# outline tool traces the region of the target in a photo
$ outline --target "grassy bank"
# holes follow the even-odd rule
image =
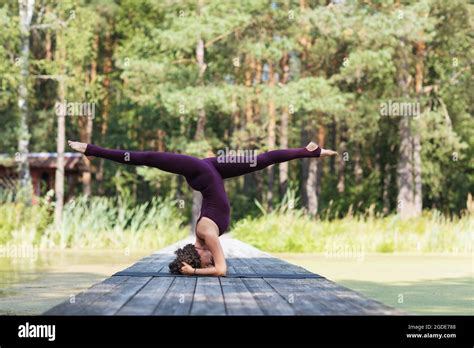
[[[344,254],[359,254],[363,252],[441,252],[456,253],[471,252],[474,227],[474,216],[466,214],[460,218],[448,218],[435,211],[427,211],[419,218],[403,221],[396,215],[384,217],[371,213],[356,216],[348,215],[341,219],[312,218],[299,209],[290,209],[283,201],[281,206],[270,214],[262,208],[262,214],[255,218],[245,218],[237,221],[232,230],[234,237],[269,252],[311,252],[337,255]],[[132,249],[158,249],[185,237],[188,232],[184,211],[178,208],[173,200],[157,198],[142,204],[135,204],[128,198],[82,197],[65,204],[63,223],[57,227],[53,222],[53,205],[45,200],[36,206],[26,206],[3,196],[0,206],[0,244],[30,244],[45,248]]]
[[[185,237],[189,231],[183,226],[184,216],[171,199],[156,198],[143,204],[133,204],[127,198],[81,197],[66,204],[64,210],[63,220],[61,226],[56,226],[53,221],[53,206],[45,202],[35,206],[26,206],[20,203],[4,200],[0,206],[0,244],[30,244],[45,248],[54,248],[121,249],[125,248],[134,249],[159,249]]]
[[[279,211],[265,214],[255,219],[242,219],[235,226],[233,230],[234,237],[269,252],[322,252],[328,254],[356,254],[362,252],[447,252],[452,253],[472,251],[472,239],[474,231],[474,217],[470,215],[452,219],[445,217],[436,211],[426,212],[419,218],[403,221],[396,215],[384,217],[366,216],[348,216],[342,219],[328,220],[311,218],[299,210],[288,210],[283,212]]]

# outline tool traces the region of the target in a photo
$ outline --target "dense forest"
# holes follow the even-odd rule
[[[425,210],[437,210],[447,215],[460,215],[466,209],[469,193],[474,191],[473,148],[474,140],[472,68],[473,64],[474,5],[458,0],[385,1],[239,0],[230,1],[112,0],[0,0],[0,153],[59,152],[58,162],[66,148],[65,138],[113,148],[178,152],[207,158],[223,149],[251,149],[261,152],[273,149],[304,146],[311,140],[339,152],[339,157],[326,160],[293,161],[226,182],[234,219],[258,215],[261,209],[272,212],[285,197],[300,197],[294,203],[310,215],[334,218],[370,210],[381,215],[399,213],[402,218],[418,217]],[[82,176],[82,185],[74,188],[78,196],[129,196],[138,204],[158,196],[168,196],[184,202],[188,218],[199,205],[199,194],[193,193],[182,178],[144,167],[120,166],[97,159],[86,160],[87,169]],[[56,103],[87,103],[93,106],[93,114],[57,117]],[[19,155],[18,164],[22,184],[29,183],[28,167]]]

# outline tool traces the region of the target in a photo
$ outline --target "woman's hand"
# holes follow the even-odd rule
[[[183,266],[182,268],[181,266],[181,273],[187,275],[193,275],[195,270],[194,269],[194,268],[185,262],[182,262]]]

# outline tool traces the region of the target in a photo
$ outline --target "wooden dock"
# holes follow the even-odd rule
[[[184,240],[142,259],[135,264],[74,297],[74,301],[68,300],[47,311],[44,315],[401,315],[405,313],[364,296],[318,275],[274,257],[237,240],[225,236],[220,238],[227,258],[228,272],[226,277],[178,276],[169,273],[168,264],[173,258],[173,251],[179,246],[192,242],[191,239]]]

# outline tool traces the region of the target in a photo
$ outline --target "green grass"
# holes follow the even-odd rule
[[[21,203],[5,200],[0,206],[0,244],[30,244],[45,248],[96,248],[119,249],[125,248],[134,249],[158,249],[177,241],[187,236],[187,229],[183,225],[184,217],[172,200],[156,198],[146,203],[133,205],[127,198],[81,197],[66,204],[64,208],[63,220],[61,226],[56,226],[53,221],[53,206],[45,202],[34,206],[26,206]]]
[[[421,217],[408,220],[402,220],[396,215],[384,217],[366,216],[348,216],[344,218],[332,220],[316,219],[304,214],[301,210],[277,211],[265,214],[257,218],[248,218],[240,220],[233,228],[233,236],[262,250],[273,252],[322,252],[331,254],[357,252],[380,252],[384,253],[399,252],[472,252],[472,239],[474,231],[474,216],[466,215],[461,218],[447,218],[435,211],[425,212]]]
[[[234,237],[269,252],[323,252],[329,254],[372,252],[390,253],[395,252],[471,252],[474,227],[474,215],[465,214],[459,218],[449,218],[436,211],[425,211],[421,217],[409,220],[402,220],[396,215],[383,217],[375,214],[370,209],[366,214],[356,215],[349,214],[341,219],[313,218],[299,209],[290,209],[289,201],[298,201],[289,192],[274,212],[267,213],[261,205],[257,204],[262,212],[260,217],[242,219],[235,224],[232,230]],[[101,197],[80,197],[66,204],[64,210],[63,223],[56,227],[52,219],[54,207],[46,198],[39,205],[29,206],[14,201],[12,196],[0,194],[0,244],[31,244],[46,248],[103,248],[158,249],[187,236],[186,217],[183,211],[176,207],[173,200],[157,198],[142,204],[136,204],[126,197],[113,198]]]

